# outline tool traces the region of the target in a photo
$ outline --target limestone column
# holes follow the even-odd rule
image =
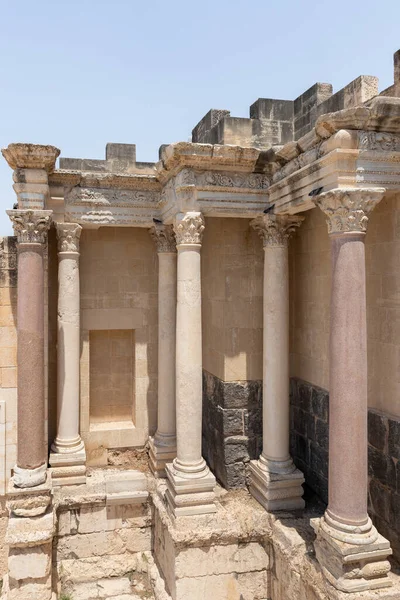
[[[47,450],[45,444],[45,392],[44,369],[44,250],[51,221],[52,211],[40,210],[10,210],[6,212],[12,221],[18,245],[17,316],[18,414],[17,419],[18,442],[17,447],[17,463],[14,469],[13,483],[18,487],[32,487],[45,483],[47,470]]]
[[[380,535],[372,524],[367,512],[368,472],[367,433],[367,360],[365,269],[365,256],[364,241],[368,220],[368,215],[383,197],[385,189],[335,189],[317,196],[314,201],[326,214],[331,245],[332,282],[330,328],[330,398],[329,421],[329,500],[328,507],[323,517],[313,525],[317,532],[317,539],[315,543],[316,555],[330,583],[340,590],[348,592],[357,592],[391,585],[387,576],[390,566],[386,558],[391,553],[389,542]]]
[[[215,478],[208,468],[201,454],[202,430],[202,334],[201,311],[201,285],[200,256],[202,235],[204,228],[204,220],[200,212],[178,213],[175,220],[174,227],[176,236],[178,253],[177,262],[177,311],[176,334],[176,405],[177,427],[177,456],[172,464],[166,464],[167,484],[167,499],[170,513],[175,516],[215,512],[214,494]]]
[[[165,465],[176,457],[176,417],[175,394],[175,375],[176,313],[177,266],[176,243],[172,225],[164,225],[160,223],[155,223],[150,232],[156,246],[158,257],[158,415],[157,430],[154,438],[150,438],[150,466],[154,475],[158,477],[166,477],[165,470]]]
[[[263,241],[264,251],[263,327],[263,449],[258,461],[250,461],[250,492],[269,511],[292,509],[302,509],[304,505],[302,484],[304,480],[303,474],[296,468],[289,454],[289,290],[288,245],[289,235],[302,223],[303,217],[282,215],[264,215],[250,222],[253,228],[257,230]]]
[[[50,464],[52,468],[52,480],[54,485],[67,485],[85,483],[86,479],[86,457],[84,445],[79,433],[80,393],[79,363],[80,357],[80,296],[79,273],[79,240],[82,229],[80,225],[72,223],[57,223],[58,253],[58,321],[57,350],[58,363],[57,378],[57,435],[52,445],[50,457]]]

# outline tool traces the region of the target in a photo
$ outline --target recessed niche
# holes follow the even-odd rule
[[[135,419],[134,376],[134,330],[93,330],[89,332],[90,394],[90,424],[119,422],[123,421],[134,423]]]

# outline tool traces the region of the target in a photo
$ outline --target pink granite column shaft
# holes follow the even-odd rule
[[[335,520],[348,524],[365,524],[368,518],[367,509],[367,368],[365,270],[364,233],[344,233],[331,235],[332,278],[330,334],[330,401],[329,424],[329,504],[328,513]]]
[[[332,275],[330,329],[330,391],[329,426],[329,504],[323,520],[323,526],[328,528],[331,536],[343,539],[342,533],[367,536],[354,543],[363,543],[375,535],[367,511],[368,474],[367,417],[367,351],[365,261],[364,237],[367,229],[368,215],[385,194],[383,189],[355,189],[334,189],[316,197],[315,202],[328,217],[328,230],[331,240]]]
[[[44,251],[50,220],[51,211],[12,210],[7,212],[12,220],[18,243],[17,350],[18,380],[18,428],[17,463],[14,469],[14,484],[20,487],[32,487],[45,481],[47,464],[47,450],[45,444],[44,334]]]
[[[47,459],[44,432],[45,413],[44,408],[44,272],[43,247],[41,243],[33,244],[19,243],[18,248],[18,286],[17,313],[18,349],[17,353],[18,375],[18,435],[17,466],[24,469],[32,469],[43,465]]]

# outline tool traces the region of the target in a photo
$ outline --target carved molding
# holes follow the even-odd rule
[[[46,244],[47,234],[50,227],[52,211],[46,210],[35,211],[29,210],[8,210],[7,213],[12,223],[15,235],[19,244],[24,243],[37,243]]]
[[[385,192],[385,188],[367,188],[363,189],[353,188],[344,189],[336,188],[313,198],[313,202],[317,206],[327,215],[328,233],[331,234],[356,232],[365,233],[367,229],[368,219],[368,215],[381,200]]]
[[[263,241],[263,247],[274,246],[286,246],[290,237],[301,224],[304,219],[304,217],[292,215],[283,215],[267,214],[258,217],[250,222],[250,224],[257,232]]]
[[[176,241],[175,236],[172,225],[165,225],[161,223],[154,223],[154,226],[149,230],[150,234],[156,245],[157,253],[167,253],[176,252]]]
[[[205,228],[204,219],[200,212],[189,212],[185,213],[180,213],[176,216],[174,224],[174,229],[177,241],[177,245],[182,244],[201,244],[202,240],[202,235]]]
[[[79,253],[79,243],[82,227],[75,223],[57,223],[56,226],[57,231],[58,247],[58,252],[70,252]]]

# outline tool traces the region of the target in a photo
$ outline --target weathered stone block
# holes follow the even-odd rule
[[[387,451],[388,429],[388,421],[386,417],[372,410],[368,410],[368,439],[369,443],[377,449],[381,451]]]
[[[369,475],[370,477],[379,481],[383,484],[392,487],[396,487],[396,473],[394,463],[392,459],[369,445],[368,450],[368,463]]]
[[[40,579],[45,577],[50,573],[51,567],[51,543],[39,547],[29,548],[10,549],[8,559],[9,577],[16,580],[35,579]]]
[[[399,460],[400,460],[400,421],[391,417],[389,420],[388,447],[388,455]]]
[[[255,542],[240,546],[236,544],[204,546],[200,548],[189,548],[178,553],[175,563],[175,572],[177,578],[188,577],[200,577],[208,575],[217,575],[227,573],[245,573],[251,571],[259,571],[268,568],[269,562],[268,555],[261,544]]]
[[[253,442],[246,436],[233,436],[225,439],[225,461],[227,465],[240,461],[247,462],[254,457],[254,449],[250,447],[255,445],[253,440]]]
[[[323,421],[328,422],[329,404],[329,393],[321,388],[313,386],[312,391],[312,411],[314,415]]]
[[[315,440],[318,445],[324,450],[328,450],[329,444],[329,430],[328,423],[317,418],[315,421]]]
[[[226,436],[239,435],[243,435],[244,431],[244,417],[243,410],[237,409],[223,409],[223,435]]]

